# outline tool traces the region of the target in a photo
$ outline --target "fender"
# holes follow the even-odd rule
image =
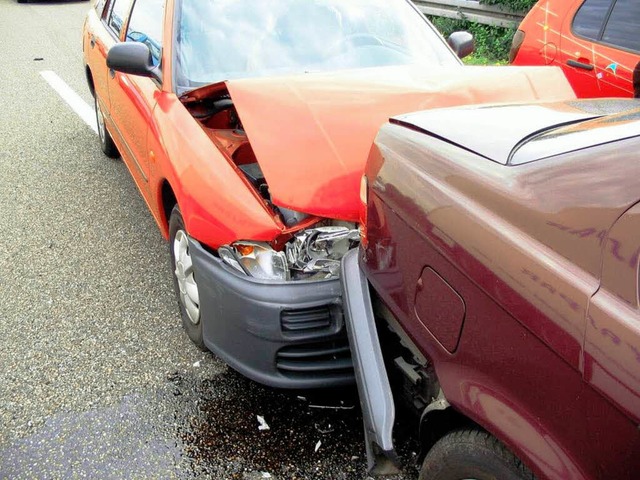
[[[435,364],[435,370],[441,385],[444,400],[450,404],[448,408],[453,409],[479,425],[500,440],[541,478],[561,478],[567,480],[580,480],[590,478],[575,457],[555,439],[553,434],[541,421],[541,417],[521,408],[500,392],[491,388],[491,383],[480,381],[483,374],[472,371],[468,368],[450,364],[444,366]],[[444,410],[431,407],[432,403],[425,410],[420,424],[421,435]],[[456,378],[455,382],[448,382],[446,378]]]

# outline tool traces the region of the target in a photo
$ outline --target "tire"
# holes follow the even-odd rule
[[[95,104],[96,121],[99,139],[103,153],[110,158],[117,158],[120,156],[117,148],[113,140],[106,127],[104,120],[104,116],[100,107],[100,103],[98,100],[97,92],[94,96]]]
[[[531,480],[536,480],[531,471],[495,437],[481,430],[471,429],[450,432],[436,442],[427,455],[420,471],[419,480]]]
[[[182,216],[179,207],[175,205],[170,215],[169,226],[169,244],[173,282],[179,306],[183,326],[189,338],[200,350],[207,351],[203,341],[199,294],[197,283],[193,269],[193,265],[189,250],[187,235]]]

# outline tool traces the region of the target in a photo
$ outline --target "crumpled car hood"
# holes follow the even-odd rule
[[[401,66],[323,74],[311,74],[283,77],[234,80],[227,82],[227,87],[267,182],[273,204],[317,216],[354,221],[358,220],[360,204],[359,195],[360,180],[371,147],[380,126],[394,115],[433,108],[471,104],[565,100],[575,98],[573,91],[558,67],[477,67],[425,68]]]

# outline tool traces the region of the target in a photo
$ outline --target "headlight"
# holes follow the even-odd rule
[[[267,244],[255,242],[248,242],[240,241],[228,246],[221,247],[218,251],[220,256],[226,263],[240,271],[256,278],[272,280],[289,280],[289,270],[285,254],[274,250]]]
[[[348,250],[357,246],[360,236],[355,224],[333,225],[310,228],[297,232],[286,244],[284,250],[280,252],[276,251],[267,243],[247,241],[239,241],[232,244],[223,246],[218,249],[218,254],[223,261],[238,271],[259,279],[276,280],[318,280],[338,277],[340,273],[340,260]]]

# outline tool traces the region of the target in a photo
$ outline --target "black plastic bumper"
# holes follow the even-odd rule
[[[197,241],[190,239],[190,251],[200,295],[204,344],[214,353],[234,369],[255,381],[272,387],[298,389],[342,386],[355,383],[341,305],[341,288],[339,280],[280,282],[259,280],[236,272],[202,247]]]

